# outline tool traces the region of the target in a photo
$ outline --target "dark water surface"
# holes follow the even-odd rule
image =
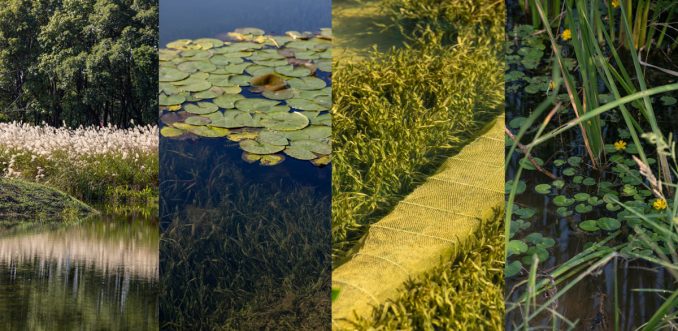
[[[330,283],[331,263],[330,216],[331,166],[320,167],[289,157],[279,165],[269,167],[244,162],[238,144],[225,138],[205,138],[178,140],[162,138],[160,144],[160,214],[163,233],[160,246],[160,328],[170,330],[192,329],[285,330],[322,330],[330,328]],[[316,32],[331,25],[331,1],[324,0],[218,1],[214,0],[188,1],[163,1],[160,11],[160,33],[161,47],[170,41],[182,38],[216,37],[224,39],[226,33],[240,27],[257,27],[269,34],[281,34],[290,30]],[[331,85],[330,73],[319,73],[319,77]]]
[[[158,330],[158,234],[156,222],[109,215],[103,215],[79,225],[21,225],[0,230],[0,330]]]

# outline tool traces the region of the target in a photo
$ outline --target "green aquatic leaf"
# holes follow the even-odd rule
[[[282,155],[263,155],[260,160],[260,164],[263,166],[273,166],[282,163],[285,159],[286,158]]]
[[[220,108],[229,109],[235,108],[235,103],[236,101],[245,99],[245,97],[239,94],[225,94],[223,95],[218,97],[211,101],[215,104]]]
[[[250,99],[243,99],[235,101],[235,107],[239,110],[247,112],[264,111],[269,108],[277,105],[281,102],[278,101],[258,98],[254,98]]]
[[[311,70],[307,68],[302,66],[298,66],[296,67],[292,65],[284,65],[282,66],[278,66],[274,68],[276,72],[285,76],[292,77],[303,77],[308,76],[311,74]]]
[[[192,116],[185,119],[184,122],[188,124],[199,126],[204,125],[211,123],[211,121],[209,118],[202,116]]]
[[[317,155],[316,155],[312,152],[306,149],[293,147],[289,147],[285,148],[283,152],[287,155],[296,159],[303,160],[309,160],[309,161],[317,158]]]
[[[579,228],[580,228],[585,231],[590,232],[595,232],[599,230],[599,228],[596,220],[586,220],[584,221],[579,223]]]
[[[301,90],[318,90],[327,86],[324,80],[314,77],[302,77],[300,78],[295,78],[288,81],[289,86]]]
[[[271,113],[262,118],[261,123],[263,126],[268,128],[272,130],[285,131],[293,131],[302,129],[308,126],[310,122],[308,118],[305,116],[296,112],[289,113],[279,112],[274,112],[276,113]]]
[[[592,206],[587,204],[582,203],[575,206],[575,212],[582,214],[590,212],[594,209],[593,208]]]
[[[168,106],[181,104],[186,101],[186,97],[181,95],[174,95],[168,96],[164,94],[160,94],[158,101],[160,106]]]
[[[189,76],[189,73],[184,72],[172,67],[167,67],[161,66],[159,69],[159,82],[171,82],[183,80]]]
[[[512,277],[518,274],[519,274],[522,269],[522,265],[520,261],[513,261],[510,263],[506,264],[504,272],[504,277],[507,278]]]
[[[279,132],[265,130],[260,132],[257,139],[260,143],[265,144],[281,146],[285,146],[289,144],[288,139]]]
[[[525,192],[526,188],[527,187],[525,182],[521,180],[520,180],[517,185],[517,187],[516,194],[520,194],[524,192]],[[505,183],[505,190],[506,194],[509,194],[513,186],[513,180],[510,180]]]
[[[520,240],[510,240],[506,245],[507,253],[507,257],[509,257],[513,255],[518,255],[527,252],[529,246],[522,241]]]
[[[614,231],[620,228],[621,227],[621,223],[616,219],[607,217],[602,217],[604,218],[600,218],[597,222],[597,226],[601,229],[607,231]]]
[[[576,201],[573,199],[567,198],[566,196],[562,195],[557,195],[553,200],[553,202],[556,206],[563,207],[571,206]]]
[[[535,190],[537,193],[544,194],[549,194],[551,191],[551,185],[547,184],[540,184],[535,186]]]
[[[164,137],[172,138],[173,137],[177,137],[182,135],[186,132],[182,130],[174,127],[166,126],[160,130],[160,134]]]
[[[199,114],[199,115],[212,113],[217,111],[219,107],[213,103],[209,102],[199,102],[196,104],[188,104],[183,106],[184,110],[190,113],[195,114]]]
[[[292,108],[305,111],[323,111],[328,110],[328,107],[320,105],[315,102],[304,99],[296,98],[286,100],[286,103]]]
[[[288,88],[286,89],[279,90],[275,91],[272,91],[266,90],[262,92],[262,95],[266,98],[274,100],[282,100],[291,99],[295,97],[296,91],[293,89]]]
[[[282,146],[266,144],[259,142],[255,140],[246,139],[239,142],[240,148],[249,153],[262,155],[269,154],[273,154],[282,151],[286,147]]]

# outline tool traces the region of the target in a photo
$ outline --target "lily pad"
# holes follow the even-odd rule
[[[207,114],[212,113],[217,111],[219,107],[213,103],[209,102],[199,102],[196,104],[188,104],[184,106],[184,110],[190,113],[197,114]]]
[[[303,77],[299,78],[295,78],[288,81],[289,86],[301,90],[318,90],[323,88],[327,85],[324,80],[314,77]]]
[[[182,80],[188,77],[189,73],[184,72],[175,68],[169,67],[165,67],[161,66],[159,69],[159,82],[172,82]]]
[[[286,148],[283,146],[273,145],[261,143],[255,140],[245,139],[247,140],[241,140],[239,144],[241,149],[249,153],[263,155],[269,154],[273,154],[281,151]]]
[[[261,122],[262,125],[272,130],[285,131],[293,131],[302,129],[309,125],[309,119],[305,116],[301,114],[294,112],[290,113],[276,112],[277,113],[272,113],[263,118]]]

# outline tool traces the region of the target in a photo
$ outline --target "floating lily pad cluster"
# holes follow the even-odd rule
[[[331,29],[324,29],[318,34],[291,31],[282,36],[271,36],[256,28],[243,28],[229,33],[229,40],[223,41],[215,38],[183,39],[168,43],[166,48],[160,50],[159,87],[159,104],[161,108],[162,136],[167,138],[182,139],[199,137],[216,138],[224,137],[237,143],[243,151],[243,160],[264,165],[275,165],[283,161],[285,156],[309,161],[318,166],[330,163],[332,122],[329,112],[331,105]]]
[[[517,194],[522,194],[529,191],[549,197],[548,210],[555,210],[558,217],[568,218],[574,231],[595,236],[604,235],[619,230],[625,225],[631,227],[649,227],[636,215],[644,215],[651,218],[661,219],[662,211],[652,207],[657,198],[644,183],[643,176],[638,169],[638,165],[631,156],[638,153],[638,148],[631,143],[623,149],[617,149],[613,144],[605,146],[609,163],[609,171],[603,176],[592,177],[585,175],[589,172],[583,158],[576,156],[557,158],[549,163],[549,169],[556,169],[555,174],[561,178],[547,182],[536,183],[529,187],[525,181],[519,180]],[[510,236],[507,248],[510,260],[506,267],[505,276],[511,277],[519,273],[525,265],[531,264],[531,258],[535,253],[542,262],[549,257],[548,249],[555,243],[552,239],[537,233],[524,234],[531,226],[531,219],[537,214],[535,209],[514,204]],[[622,249],[622,253],[636,253],[653,254],[646,241],[638,238]],[[671,248],[663,246],[662,238],[651,238],[653,246],[663,249],[667,255]],[[524,171],[533,172],[536,168],[530,163],[525,163]],[[506,192],[510,191],[513,186],[513,181],[507,181]],[[648,157],[649,166],[656,165],[656,160]],[[546,162],[536,157],[535,162],[543,166]],[[627,137],[628,133],[620,129],[620,137]],[[615,201],[623,201],[628,209],[622,207]],[[646,231],[650,236],[653,231]]]

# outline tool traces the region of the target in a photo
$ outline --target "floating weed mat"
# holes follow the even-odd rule
[[[419,277],[410,279],[399,289],[396,297],[375,308],[370,316],[359,318],[351,323],[356,330],[431,330],[435,329],[452,330],[504,330],[503,274],[504,258],[503,214],[498,214],[483,222],[480,229],[473,239],[465,247],[458,249],[460,253],[447,260],[442,260],[439,266]]]
[[[164,125],[160,132],[163,137],[174,139],[190,139],[198,137],[215,138],[225,138],[238,144],[243,151],[243,160],[250,163],[258,163],[265,166],[277,165],[289,157],[300,160],[306,160],[318,166],[330,164],[332,121],[329,112],[331,105],[331,49],[332,33],[330,29],[324,29],[318,34],[291,31],[282,36],[265,35],[262,30],[254,28],[242,28],[229,33],[230,42],[212,38],[182,39],[168,43],[166,48],[160,50],[159,88],[159,103],[162,113],[160,118]]]

